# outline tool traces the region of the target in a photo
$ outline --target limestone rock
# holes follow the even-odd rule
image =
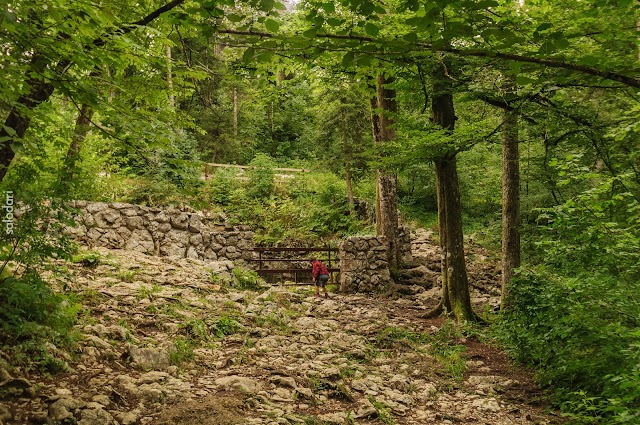
[[[101,408],[94,408],[92,409],[87,409],[81,410],[78,416],[79,418],[78,425],[111,425],[113,422],[113,418],[110,413]]]
[[[257,382],[253,379],[236,375],[219,378],[215,380],[215,384],[221,387],[237,389],[246,393],[255,393],[259,387]]]
[[[145,370],[166,370],[170,365],[170,355],[166,349],[152,348],[142,348],[132,345],[128,346],[128,354],[132,362],[138,369]]]

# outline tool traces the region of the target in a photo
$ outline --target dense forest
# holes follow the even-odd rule
[[[518,363],[535,369],[539,383],[552,391],[551,401],[576,423],[640,423],[640,78],[640,4],[633,0],[458,0],[343,0],[282,2],[278,0],[146,0],[142,1],[4,0],[0,12],[0,185],[3,199],[0,292],[1,344],[30,350],[45,338],[62,342],[81,314],[72,295],[51,292],[43,266],[50,259],[71,259],[77,249],[63,231],[74,215],[69,200],[115,201],[154,206],[182,205],[223,214],[255,231],[257,244],[272,245],[331,243],[349,235],[375,233],[388,237],[390,264],[402,268],[395,246],[399,221],[436,230],[443,251],[442,300],[433,314],[451,314],[461,322],[489,327],[493,339]],[[500,312],[473,312],[470,302],[463,244],[482,245],[502,263],[502,307]]]

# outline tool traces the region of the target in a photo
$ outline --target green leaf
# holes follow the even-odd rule
[[[234,22],[238,22],[242,21],[245,17],[246,16],[235,14],[229,14],[226,16],[229,21]]]
[[[276,3],[276,1],[274,0],[261,0],[259,4],[259,6],[260,10],[265,11],[267,12],[272,10],[274,7]]]
[[[380,30],[380,29],[378,26],[371,23],[367,23],[366,25],[365,23],[365,31],[368,35],[372,36],[376,36],[379,34]]]
[[[267,19],[265,22],[265,26],[268,31],[272,32],[276,32],[278,31],[280,27],[280,23],[272,19]]]
[[[552,27],[552,24],[547,22],[540,24],[536,29],[536,31],[541,32],[546,30]]]
[[[333,27],[341,25],[343,22],[344,24],[344,20],[333,18],[328,18],[326,22],[331,26],[333,26]]]
[[[516,78],[516,83],[519,85],[525,85],[533,83],[537,81],[537,80],[530,78],[524,75],[518,75]]]
[[[417,41],[418,38],[416,33],[415,32],[411,32],[403,35],[403,40],[407,41],[408,42],[413,42]]]
[[[317,30],[314,28],[310,28],[302,33],[303,35],[304,36],[308,38],[313,38],[316,36]]]
[[[242,59],[246,64],[254,60],[255,50],[252,48],[248,48],[244,51]]]
[[[16,131],[11,127],[4,125],[3,126],[4,131],[9,135],[9,136],[14,137],[17,135]]]
[[[342,61],[342,65],[345,66],[349,66],[353,63],[354,57],[354,53],[352,52],[348,52],[343,56]]]
[[[18,153],[24,150],[24,146],[22,143],[18,142],[14,142],[12,143],[11,144],[11,148],[13,152]]]
[[[326,13],[331,13],[335,12],[335,4],[332,2],[327,2],[322,4],[322,7]]]
[[[359,10],[362,15],[366,16],[370,15],[374,12],[375,8],[375,5],[371,2],[365,2],[360,6]]]
[[[271,61],[273,56],[273,53],[271,52],[262,52],[264,53],[260,53],[255,57],[258,62],[263,63],[267,63]]]
[[[356,64],[364,66],[368,66],[372,63],[373,57],[367,54],[361,54],[363,55],[358,55],[358,56],[354,61]]]

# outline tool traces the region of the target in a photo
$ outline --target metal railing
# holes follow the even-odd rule
[[[274,277],[281,276],[281,284],[286,285],[284,282],[288,274],[293,276],[293,285],[312,285],[311,278],[311,268],[309,264],[312,257],[308,255],[313,252],[313,256],[325,264],[330,274],[330,282],[334,284],[334,273],[339,273],[341,268],[333,266],[338,262],[337,253],[337,248],[323,247],[308,247],[304,248],[284,247],[256,247],[253,251],[258,253],[258,257],[250,260],[257,263],[258,268],[257,273],[267,281],[271,280],[274,284]],[[293,258],[274,257],[274,253],[287,253],[294,256],[298,253],[306,255]],[[303,263],[309,267],[270,267],[276,264],[292,265]],[[303,281],[306,277],[309,281]]]

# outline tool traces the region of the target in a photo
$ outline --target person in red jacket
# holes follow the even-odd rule
[[[329,273],[327,267],[320,261],[315,258],[311,259],[313,279],[313,283],[315,284],[315,296],[319,298],[319,289],[321,286],[324,290],[324,294],[325,298],[329,298],[328,292],[326,286],[329,279]]]

